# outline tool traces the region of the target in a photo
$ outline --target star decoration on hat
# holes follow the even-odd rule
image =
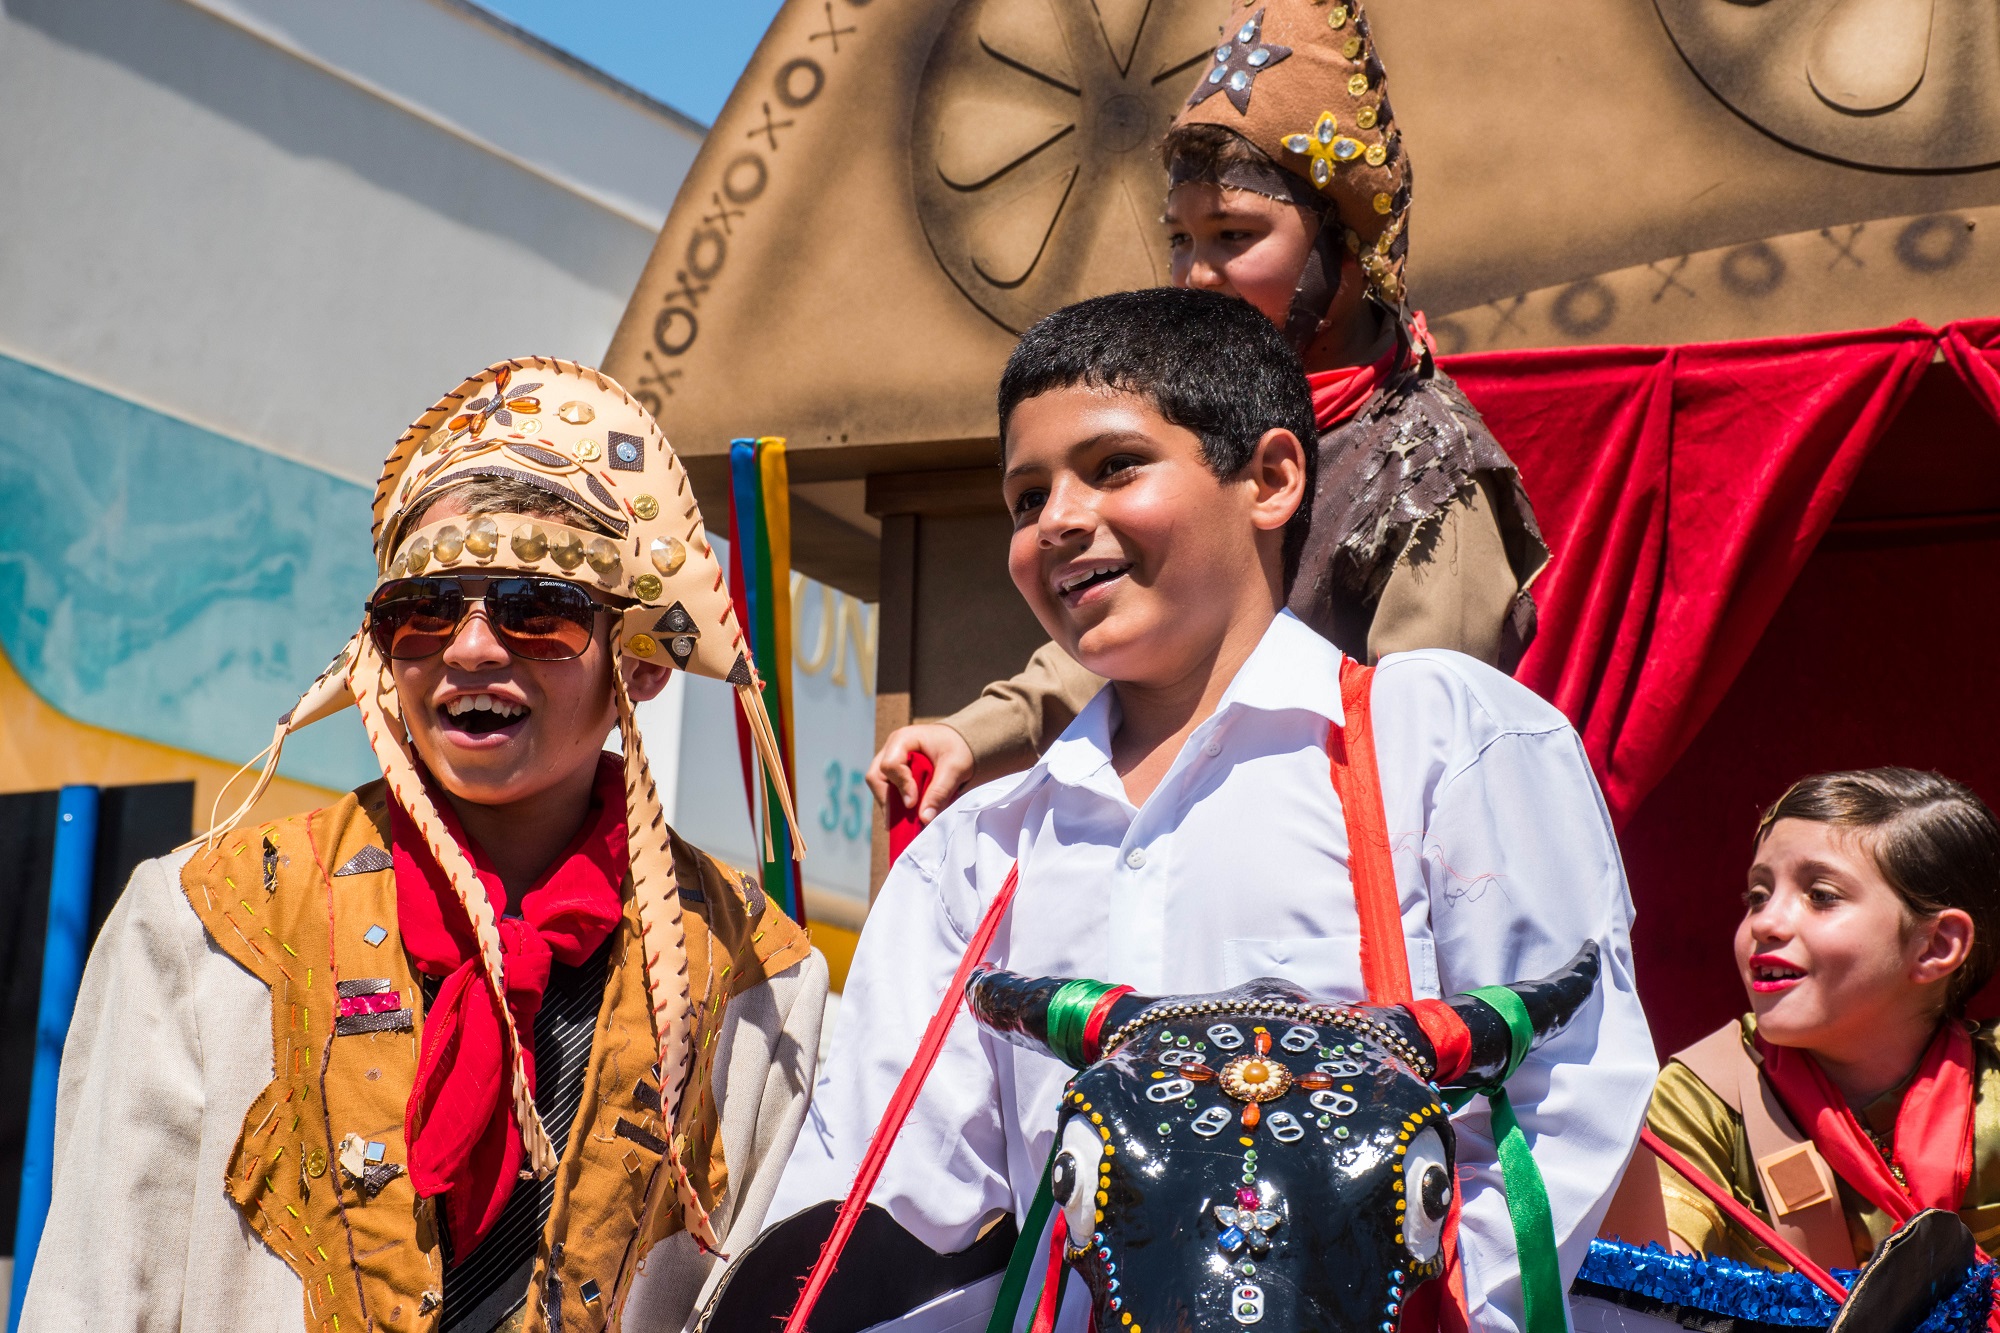
[[[1292,55],[1292,48],[1262,42],[1261,31],[1266,12],[1260,9],[1228,40],[1215,49],[1212,65],[1189,97],[1187,105],[1193,107],[1218,92],[1223,92],[1239,114],[1247,114],[1254,80],[1258,74]]]
[[[1322,111],[1311,132],[1291,134],[1283,142],[1289,152],[1310,158],[1310,177],[1316,187],[1324,187],[1331,181],[1337,166],[1362,158],[1367,148],[1360,140],[1337,133],[1337,119],[1332,111]]]

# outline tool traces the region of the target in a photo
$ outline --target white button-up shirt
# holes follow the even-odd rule
[[[1328,727],[1342,724],[1339,650],[1282,612],[1145,804],[1133,807],[1109,756],[1117,714],[1114,690],[1104,689],[1029,773],[977,788],[944,811],[894,866],[858,944],[823,1077],[769,1218],[845,1193],[877,1123],[985,909],[1018,859],[1019,889],[990,956],[1019,974],[1098,978],[1157,996],[1219,991],[1261,976],[1283,977],[1328,1000],[1364,1000],[1345,822],[1329,775]],[[1458,652],[1432,650],[1390,655],[1376,671],[1371,698],[1376,748],[1413,985],[1421,997],[1534,978],[1560,969],[1588,939],[1603,950],[1600,989],[1573,1023],[1526,1059],[1508,1092],[1548,1185],[1565,1285],[1574,1276],[1635,1143],[1657,1067],[1634,985],[1628,934],[1633,911],[1610,821],[1576,733],[1553,707],[1508,677]],[[1050,1151],[1067,1066],[993,1037],[961,1014],[871,1197],[937,1251],[962,1249],[1000,1209],[1024,1216]],[[1462,1243],[1473,1326],[1494,1333],[1521,1326],[1519,1268],[1484,1098],[1455,1116],[1463,1197]]]

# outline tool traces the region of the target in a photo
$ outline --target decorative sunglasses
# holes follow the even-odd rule
[[[558,578],[531,576],[483,579],[433,578],[416,577],[394,580],[380,586],[367,603],[367,627],[380,653],[392,660],[416,660],[440,654],[457,635],[475,602],[485,605],[487,619],[496,638],[513,656],[534,661],[563,661],[580,657],[592,641],[597,614],[617,610],[596,601],[583,588]]]

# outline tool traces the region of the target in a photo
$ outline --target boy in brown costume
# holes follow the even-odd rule
[[[319,1333],[604,1329],[623,1318],[662,1331],[685,1324],[720,1250],[753,1237],[805,1111],[827,984],[824,962],[755,884],[684,842],[665,824],[633,715],[679,668],[731,681],[767,760],[775,753],[742,636],[680,465],[652,418],[613,381],[576,363],[528,357],[489,366],[422,414],[392,449],[373,506],[378,581],[361,630],[279,726],[266,776],[287,733],[355,703],[384,777],[323,809],[253,828],[228,819],[206,838],[138,869],[90,958],[62,1064],[51,1210],[23,1312],[26,1329],[308,1330]],[[623,758],[600,748],[615,725]]]
[[[1457,649],[1511,672],[1535,632],[1530,584],[1549,558],[1517,470],[1455,384],[1436,367],[1420,321],[1403,304],[1411,168],[1388,102],[1384,72],[1358,3],[1271,0],[1259,8],[1238,10],[1161,147],[1171,184],[1166,209],[1175,284],[1225,292],[1250,301],[1282,328],[1310,375],[1317,417],[1319,462],[1309,536],[1289,608],[1351,656],[1372,662],[1387,653],[1428,647]],[[919,811],[925,823],[962,787],[1026,768],[1104,684],[1051,643],[1038,650],[1020,676],[989,685],[978,700],[941,722],[904,727],[888,737],[867,775],[880,800],[894,784],[908,804],[918,805],[909,756],[923,752],[937,768]]]

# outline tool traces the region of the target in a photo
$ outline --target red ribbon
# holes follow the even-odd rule
[[[1899,1183],[1843,1096],[1809,1052],[1772,1045],[1759,1036],[1756,1041],[1766,1076],[1794,1121],[1805,1130],[1834,1171],[1900,1225],[1925,1208],[1959,1210],[1972,1175],[1974,1107],[1971,1040],[1962,1023],[1949,1020],[1941,1024],[1900,1104],[1892,1152],[1908,1186]]]
[[[1440,1084],[1451,1084],[1461,1077],[1470,1065],[1472,1051],[1470,1031],[1462,1017],[1444,1001],[1433,999],[1420,999],[1402,1003],[1401,1007],[1409,1011],[1432,1044],[1436,1057],[1436,1071],[1434,1081]]]
[[[525,1151],[512,1104],[510,1054],[499,1004],[485,978],[471,924],[458,898],[406,814],[392,801],[389,813],[401,940],[418,972],[445,978],[425,1017],[418,1068],[406,1112],[408,1171],[420,1197],[442,1195],[456,1262],[470,1254],[499,1218],[518,1177]],[[506,999],[521,1041],[531,1089],[535,1078],[533,1027],[555,959],[574,967],[591,957],[619,922],[628,860],[622,760],[606,753],[599,761],[590,811],[575,839],[522,897],[519,916],[507,916],[508,895],[489,859],[464,833],[444,799],[434,803],[449,833],[471,861],[499,920]]]

